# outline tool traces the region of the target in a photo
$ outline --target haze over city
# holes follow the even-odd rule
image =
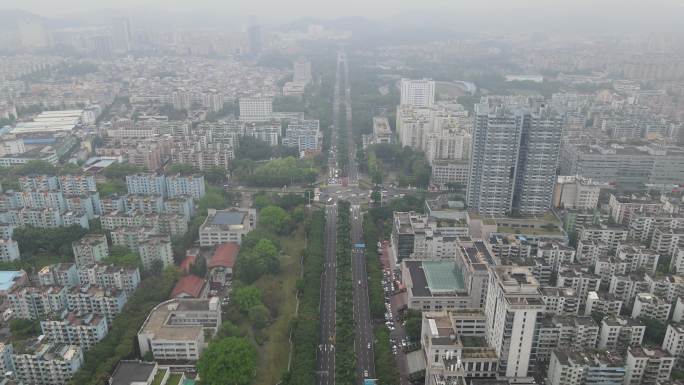
[[[684,0],[348,1],[2,0],[0,10],[0,385],[684,385],[684,28]]]

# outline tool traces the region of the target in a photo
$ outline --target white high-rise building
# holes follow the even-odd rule
[[[42,332],[50,342],[75,345],[86,351],[93,347],[107,335],[108,329],[108,325],[105,318],[91,314],[87,314],[83,316],[79,316],[73,313],[65,313],[61,319],[53,319],[43,320],[40,322]]]
[[[239,116],[241,121],[266,121],[270,120],[273,114],[273,100],[269,97],[255,97],[251,98],[239,98]]]
[[[191,196],[195,199],[200,199],[206,194],[204,176],[200,174],[184,176],[179,174],[175,175],[166,177],[166,190],[169,198],[173,198],[183,196]]]
[[[409,105],[417,107],[428,107],[434,105],[435,93],[435,82],[429,79],[422,79],[418,80],[410,79],[401,79],[401,94],[400,105]]]
[[[294,70],[293,81],[296,83],[307,84],[311,81],[312,77],[311,68],[311,62],[307,60],[301,59],[294,62],[293,69]]]
[[[39,340],[25,349],[21,352],[17,351],[12,356],[15,368],[15,377],[18,383],[40,385],[65,385],[78,370],[81,366],[83,362],[83,350],[79,347],[75,345],[69,345],[49,343]]]
[[[491,268],[484,313],[487,317],[486,338],[489,343],[497,352],[499,359],[499,374],[508,377],[527,377],[528,371],[533,359],[533,349],[537,319],[539,315],[543,314],[545,307],[539,288],[539,284],[528,267],[517,266],[496,266]]]
[[[134,175],[127,175],[126,178],[127,189],[129,194],[154,195],[158,195],[165,197],[167,196],[165,175],[147,174],[136,174]]]

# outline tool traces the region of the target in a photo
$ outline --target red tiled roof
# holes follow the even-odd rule
[[[240,247],[237,243],[230,242],[228,243],[224,243],[218,246],[214,252],[208,264],[208,268],[212,268],[220,266],[230,268],[232,269],[235,263]]]
[[[172,298],[175,298],[182,294],[190,296],[197,299],[200,295],[205,283],[205,279],[192,275],[187,275],[180,278],[178,282],[174,288],[171,295]]]

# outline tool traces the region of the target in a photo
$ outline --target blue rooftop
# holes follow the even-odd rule
[[[5,291],[10,289],[14,283],[17,278],[23,275],[23,271],[0,271],[0,291]]]
[[[236,211],[217,211],[211,223],[213,225],[237,225],[242,224],[244,218],[247,213]]]

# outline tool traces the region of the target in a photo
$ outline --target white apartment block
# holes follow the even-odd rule
[[[578,268],[576,265],[571,267],[563,268],[562,267],[558,273],[557,286],[560,287],[572,288],[577,292],[581,302],[583,306],[590,291],[598,291],[601,283],[601,278],[598,276],[592,273],[586,268]]]
[[[647,385],[655,384],[666,381],[670,378],[671,372],[674,366],[675,360],[673,356],[659,348],[651,349],[640,347],[633,347],[628,349],[626,360],[626,369],[624,385]]]
[[[401,97],[400,102],[401,105],[409,105],[419,107],[429,107],[433,105],[435,100],[435,82],[428,79],[422,79],[418,80],[412,79],[401,79],[400,86]]]
[[[546,317],[539,322],[537,326],[538,330],[538,336],[535,347],[536,357],[537,361],[548,362],[552,351],[560,348],[578,350],[594,349],[598,337],[599,327],[591,317],[587,316],[553,316],[551,317]]]
[[[13,353],[14,352],[12,343],[4,344],[6,343],[0,343],[0,372],[4,374],[10,371],[14,371],[14,363],[12,359]]]
[[[287,126],[286,134],[283,138],[282,143],[284,146],[297,147],[299,152],[320,150],[321,148],[322,135],[320,131],[319,120],[301,120],[290,122]]]
[[[34,190],[30,191],[23,191],[14,194],[17,196],[18,202],[21,207],[34,210],[51,209],[62,211],[65,210],[66,205],[64,199],[63,193],[59,191],[45,191]]]
[[[668,205],[662,202],[658,199],[654,199],[648,196],[641,197],[621,196],[616,196],[611,193],[609,200],[609,208],[611,217],[616,223],[628,225],[631,221],[632,218],[638,215],[652,215],[654,216],[665,213],[669,211]]]
[[[51,315],[60,314],[67,305],[67,288],[56,286],[42,287],[26,286],[17,288],[8,294],[9,305],[13,311],[14,317],[26,319],[40,319]]]
[[[249,122],[245,123],[245,136],[250,136],[260,140],[272,147],[279,146],[282,129],[281,121],[273,120],[275,121],[261,122]]]
[[[469,176],[470,165],[468,160],[436,160],[432,162],[431,169],[431,181],[436,184],[440,185],[444,185],[452,183],[459,184],[466,186],[468,182]]]
[[[188,223],[185,217],[181,215],[177,214],[160,214],[158,217],[158,221],[157,230],[160,234],[164,235],[168,235],[172,237],[179,237],[184,235],[188,230]]]
[[[605,186],[594,182],[590,179],[579,176],[558,176],[554,192],[554,207],[569,209],[593,209],[597,207],[601,188]]]
[[[571,315],[578,315],[579,311],[580,303],[581,302],[577,293],[574,289],[570,288],[548,287],[542,287],[540,290],[545,307],[545,314],[558,315],[558,316]]]
[[[217,296],[210,299],[173,299],[159,304],[151,311],[138,333],[138,342],[141,355],[151,352],[155,360],[184,360],[197,361],[206,345],[205,332],[212,336],[215,334],[221,324],[221,309]]]
[[[667,274],[668,275],[654,274],[646,274],[645,278],[650,284],[651,293],[667,302],[672,303],[678,298],[684,298],[684,276]]]
[[[87,314],[83,316],[78,316],[74,313],[65,313],[61,319],[51,319],[40,321],[42,333],[50,342],[55,343],[73,345],[79,346],[83,351],[87,351],[93,347],[107,335],[108,331],[108,325],[105,318],[91,314]]]
[[[19,181],[20,189],[23,191],[29,191],[33,190],[44,191],[55,191],[59,189],[59,182],[56,176],[42,175],[33,175],[31,176],[20,176]]]
[[[614,385],[622,385],[625,377],[625,366],[624,361],[621,357],[607,353],[600,354],[580,351],[576,351],[561,349],[557,349],[552,352],[547,374],[546,384],[551,385],[580,385],[591,384]]]
[[[78,285],[78,272],[75,264],[71,263],[59,263],[45,266],[38,272],[38,280],[41,286],[63,286],[69,288]]]
[[[0,261],[5,262],[13,261],[20,258],[20,254],[18,244],[15,240],[9,239],[0,239]]]
[[[627,263],[627,272],[633,272],[642,270],[646,272],[655,273],[659,257],[659,254],[640,245],[631,244],[627,243],[623,243],[618,246],[616,250],[616,256],[618,260],[623,261]]]
[[[150,269],[156,261],[161,262],[163,267],[172,266],[174,263],[172,245],[170,237],[167,235],[152,235],[147,237],[138,243],[137,251],[140,256],[142,263],[144,269]]]
[[[163,211],[164,203],[164,198],[159,195],[150,195],[128,194],[125,197],[125,212],[138,211],[145,214],[158,214]]]
[[[132,228],[151,227],[156,228],[158,223],[158,215],[154,214],[145,214],[140,211],[123,212],[117,211],[113,211],[101,216],[101,224],[103,229],[108,230],[113,230],[117,228],[124,227]]]
[[[137,250],[139,244],[145,240],[148,236],[157,235],[157,232],[155,228],[143,226],[138,228],[132,227],[122,227],[116,228],[110,231],[113,246],[124,246],[131,250]]]
[[[670,255],[674,254],[677,248],[681,248],[684,243],[684,229],[675,229],[664,227],[655,227],[650,243],[650,247],[657,252],[666,255]]]
[[[198,175],[182,176],[180,174],[172,176],[166,176],[166,189],[168,198],[173,198],[183,196],[190,196],[196,199],[200,199],[206,194],[204,176],[199,174]]]
[[[629,229],[625,226],[596,225],[583,227],[579,230],[578,237],[579,240],[584,240],[597,241],[604,244],[610,250],[615,250],[619,244],[623,243],[626,241],[629,234]]]
[[[610,316],[604,318],[601,322],[599,337],[597,343],[597,348],[617,352],[623,355],[629,347],[641,346],[646,328],[642,321],[628,318],[624,318],[617,316]]]
[[[640,293],[636,296],[631,316],[632,318],[647,317],[653,318],[665,323],[667,322],[671,308],[671,304],[649,293]]]
[[[494,378],[498,371],[497,352],[485,343],[474,344],[468,343],[473,336],[480,340],[484,334],[486,320],[482,311],[478,310],[467,309],[467,310],[436,312],[424,312],[421,330],[421,343],[426,361],[425,384],[432,385],[451,383],[462,383],[465,377]]]
[[[561,266],[575,264],[575,256],[576,252],[573,248],[557,242],[543,242],[537,246],[537,257],[543,260],[545,264],[551,266],[553,272],[558,272]]]
[[[126,180],[127,190],[129,194],[155,195],[159,195],[163,197],[167,196],[165,176],[152,173],[148,174],[143,174],[127,175]]]
[[[24,208],[17,210],[12,210],[5,212],[8,216],[8,222],[13,225],[18,227],[23,226],[31,226],[41,228],[55,228],[63,225],[62,217],[58,209],[44,208],[46,209],[30,209]]]
[[[46,343],[39,342],[35,345],[28,348],[24,351],[17,351],[13,354],[13,358],[15,369],[15,379],[24,384],[41,385],[64,385],[68,383],[72,376],[76,373],[83,363],[83,352],[80,347],[73,345]]]
[[[671,355],[676,358],[679,365],[684,365],[684,325],[678,324],[673,324],[668,324],[664,340],[662,345],[662,349],[666,351]]]
[[[680,322],[684,321],[684,297],[679,297],[676,301],[674,307],[672,318],[672,322]]]
[[[67,306],[68,310],[74,312],[82,314],[94,314],[106,318],[108,324],[111,324],[114,319],[122,310],[127,300],[125,292],[117,289],[109,288],[104,288],[92,285],[84,285],[84,286],[72,288],[66,295]]]
[[[93,263],[93,264],[81,266],[78,271],[79,281],[81,285],[93,285],[100,286],[107,289],[112,288],[124,291],[128,297],[137,289],[141,279],[138,267],[125,267],[105,264]]]
[[[681,245],[677,245],[672,255],[670,265],[670,270],[678,274],[684,274],[684,241]]]
[[[59,185],[62,192],[66,195],[85,195],[93,192],[97,192],[96,182],[94,176],[90,175],[62,175],[58,177],[59,179]]]
[[[255,97],[251,98],[239,98],[239,116],[241,121],[265,121],[270,120],[273,114],[273,102],[272,98],[266,97]]]
[[[589,315],[596,313],[615,316],[619,316],[623,305],[623,301],[614,295],[609,293],[603,292],[590,291],[587,296],[584,314]]]
[[[227,210],[223,210],[209,209],[207,218],[201,226],[199,230],[200,246],[205,247],[210,247],[219,244],[230,242],[241,244],[242,237],[254,229],[256,222],[256,213],[254,209],[246,210],[233,209]]]
[[[577,243],[575,262],[585,266],[594,266],[602,258],[608,256],[609,246],[599,240],[580,239]]]
[[[631,305],[639,293],[650,293],[651,289],[651,283],[646,278],[645,274],[641,273],[634,273],[626,275],[615,275],[611,277],[609,288],[609,293],[614,295],[621,300],[627,305]]]
[[[99,261],[109,256],[109,249],[106,236],[103,234],[87,234],[79,240],[72,243],[72,247],[75,259],[76,265],[80,267]]]
[[[488,343],[496,350],[499,360],[499,374],[508,377],[526,377],[530,366],[535,333],[537,316],[544,311],[544,304],[540,295],[538,283],[528,268],[515,266],[496,266],[491,269],[485,308],[485,313],[488,321],[486,335]]]

